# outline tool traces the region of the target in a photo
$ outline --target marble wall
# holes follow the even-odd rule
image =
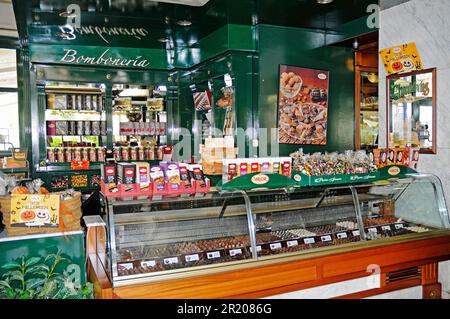
[[[438,92],[437,101],[438,105],[437,110],[438,121],[437,126],[438,131],[437,138],[438,147],[437,155],[423,155],[420,160],[419,170],[423,172],[432,173],[440,177],[444,185],[447,203],[450,207],[450,31],[450,0],[413,0],[380,12],[380,49],[410,42],[416,42],[425,68],[437,67],[437,88]],[[380,144],[383,148],[386,144],[386,94],[385,71],[380,59]]]
[[[419,171],[438,175],[443,183],[447,204],[450,209],[450,31],[450,0],[412,0],[386,10],[381,11],[380,18],[380,49],[410,42],[416,42],[425,68],[437,67],[437,118],[437,127],[438,131],[437,138],[438,149],[436,155],[423,155],[420,160]],[[380,144],[383,148],[386,144],[386,92],[385,71],[380,59]],[[440,264],[440,281],[443,285],[443,298],[450,298],[450,262]]]

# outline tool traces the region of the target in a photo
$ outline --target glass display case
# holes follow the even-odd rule
[[[111,281],[115,287],[164,279],[238,268],[257,266],[260,261],[270,262],[298,256],[305,259],[309,253],[331,254],[337,248],[341,251],[363,248],[375,244],[387,244],[400,241],[417,240],[440,234],[448,234],[450,222],[440,180],[432,175],[413,174],[405,178],[368,184],[305,188],[298,188],[212,193],[202,197],[172,198],[161,200],[133,198],[107,199],[106,212],[108,239],[107,266]]]

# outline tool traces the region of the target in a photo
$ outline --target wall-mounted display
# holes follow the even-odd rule
[[[328,98],[329,92],[329,73],[328,71],[281,65],[280,68],[280,87],[278,100],[279,106],[278,124],[279,132],[278,140],[280,144],[319,145],[327,145]]]
[[[393,75],[387,78],[387,123],[388,141],[389,147],[401,147],[409,145],[420,147],[422,153],[435,154],[437,145],[436,142],[436,76],[436,69],[427,69],[429,70],[417,71],[400,75]]]

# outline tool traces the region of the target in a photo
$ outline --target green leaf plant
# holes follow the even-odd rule
[[[58,253],[48,255],[44,258],[38,257],[33,257],[29,258],[23,257],[16,261],[9,262],[0,267],[6,271],[0,279],[0,299],[93,299],[93,289],[90,283],[83,287],[77,287],[73,278],[67,270],[72,264],[71,260],[64,258],[59,251]],[[64,263],[68,266],[63,267]],[[65,268],[61,271],[58,269]]]

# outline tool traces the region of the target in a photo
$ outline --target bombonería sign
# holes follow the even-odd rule
[[[73,49],[64,49],[64,56],[60,60],[61,63],[80,65],[102,66],[129,67],[145,68],[149,66],[150,62],[142,56],[137,56],[133,58],[127,58],[119,57],[115,55],[107,48],[101,55],[97,56],[91,56],[80,54],[77,50]]]
[[[113,27],[101,26],[95,26],[89,25],[77,27],[73,27],[69,25],[59,27],[63,35],[66,40],[75,40],[79,34],[79,36],[88,35],[96,35],[100,37],[103,41],[109,44],[109,38],[112,38],[120,36],[128,37],[138,39],[136,40],[141,40],[146,37],[149,33],[146,29],[142,28]]]

